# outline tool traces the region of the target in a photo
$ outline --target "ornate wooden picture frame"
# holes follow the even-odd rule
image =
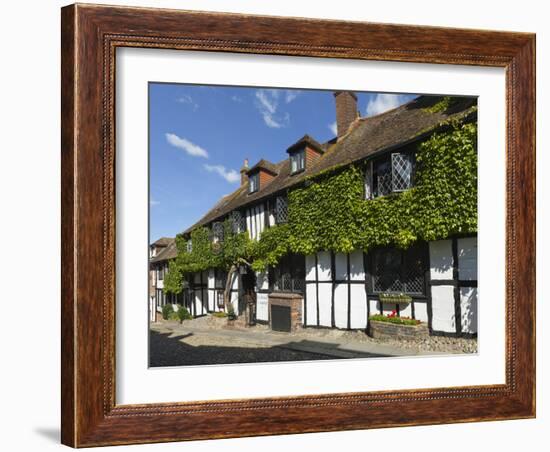
[[[535,38],[533,34],[286,18],[76,4],[62,8],[62,383],[62,443],[75,447],[205,439],[493,420],[535,417]],[[506,383],[499,385],[333,394],[306,396],[133,405],[115,404],[115,95],[115,50],[120,47],[134,47],[407,62],[450,64],[500,67],[506,69]]]

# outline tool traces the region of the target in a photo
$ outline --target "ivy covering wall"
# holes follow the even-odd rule
[[[180,235],[176,238],[178,257],[170,266],[165,281],[165,291],[177,293],[181,291],[182,275],[188,272],[197,272],[212,268],[227,268],[241,259],[251,265],[257,272],[277,263],[281,257],[290,252],[309,254],[325,250],[348,253],[358,249],[369,251],[372,247],[390,245],[405,248],[417,241],[432,241],[446,238],[453,235],[477,232],[477,125],[472,123],[462,124],[455,123],[417,145],[415,186],[409,190],[369,200],[364,200],[364,164],[359,163],[325,172],[311,177],[304,185],[289,191],[289,222],[266,229],[258,242],[250,240],[247,233],[233,233],[229,221],[224,222],[224,242],[212,245],[207,227],[198,228],[191,233],[193,249],[187,253],[185,240]]]

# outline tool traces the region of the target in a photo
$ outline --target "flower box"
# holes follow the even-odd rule
[[[369,320],[368,335],[376,339],[397,339],[412,340],[427,337],[429,336],[429,331],[426,323],[422,323],[420,322],[415,325],[400,324],[386,321],[373,320]]]
[[[380,292],[379,297],[380,302],[387,303],[409,303],[412,301],[412,297],[408,295],[401,293],[381,293]]]

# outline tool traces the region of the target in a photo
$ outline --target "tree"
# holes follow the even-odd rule
[[[182,291],[183,279],[185,274],[193,273],[213,269],[220,269],[227,272],[227,276],[224,291],[224,306],[228,311],[230,302],[230,296],[233,279],[240,266],[245,265],[250,267],[256,247],[255,243],[251,240],[246,232],[236,232],[230,219],[223,222],[223,238],[214,241],[208,228],[200,227],[191,232],[190,237],[192,247],[188,248],[188,240],[184,235],[180,234],[176,237],[177,255],[176,259],[170,263],[167,275],[165,277],[165,291],[178,294]]]

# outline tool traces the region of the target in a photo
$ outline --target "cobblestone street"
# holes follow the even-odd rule
[[[305,329],[291,334],[271,331],[266,325],[260,325],[244,329],[226,329],[226,320],[209,316],[179,323],[175,321],[163,321],[151,324],[150,335],[150,367],[193,365],[293,361],[362,358],[370,358],[467,353],[474,353],[477,349],[477,341],[469,339],[430,337],[421,341],[386,341],[372,339],[363,332],[355,331]]]

